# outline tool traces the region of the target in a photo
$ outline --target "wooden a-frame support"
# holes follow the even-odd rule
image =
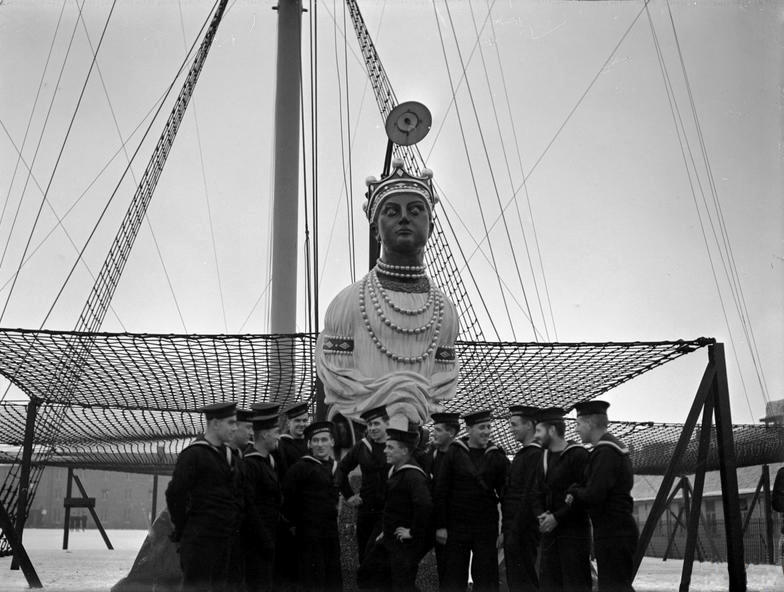
[[[775,542],[773,530],[772,505],[770,483],[770,473],[768,464],[763,464],[759,481],[758,482],[744,521],[742,531],[745,535],[755,508],[759,500],[761,492],[764,498],[762,502],[765,521],[765,532],[766,552],[768,564],[774,564],[775,556]]]
[[[687,525],[691,514],[693,493],[693,489],[688,476],[682,475],[669,496],[666,504],[666,508],[675,519],[675,524],[668,538],[668,543],[662,558],[663,562],[667,560],[679,528],[688,531]],[[683,502],[676,516],[670,508],[673,501],[679,491],[681,492]],[[695,550],[698,561],[705,561],[705,556],[703,545],[697,533],[697,540]],[[714,558],[720,557],[713,537],[707,536],[707,540]],[[707,523],[704,514],[700,514],[699,518],[703,524]]]
[[[711,435],[715,430],[719,461],[730,592],[746,592],[746,579],[740,507],[739,503],[734,442],[723,344],[717,343],[709,347],[709,360],[687,418],[654,502],[641,534],[635,559],[635,574],[638,570],[659,520],[667,505],[668,498],[676,476],[678,466],[687,449],[700,415],[702,416],[694,483],[689,514],[687,520],[687,537],[679,592],[687,592],[690,586],[704,486],[706,467],[711,441]]]
[[[67,478],[66,495],[64,502],[65,511],[64,514],[63,537],[63,549],[68,550],[70,519],[70,508],[87,508],[91,515],[108,549],[113,551],[113,547],[94,508],[95,506],[95,498],[88,497],[87,493],[78,476],[73,473],[73,468],[69,466]],[[80,497],[71,497],[72,489],[72,482],[75,483],[80,493]]]

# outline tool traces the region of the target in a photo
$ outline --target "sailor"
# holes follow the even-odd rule
[[[466,588],[470,560],[474,591],[498,591],[499,585],[497,550],[502,542],[499,527],[498,505],[505,483],[509,462],[503,450],[490,441],[493,416],[490,410],[480,410],[463,416],[469,434],[452,442],[439,468],[434,491],[436,541],[444,545],[444,577],[440,583],[440,590],[463,592]]]
[[[223,402],[206,406],[201,411],[205,414],[206,426],[204,434],[183,450],[178,457],[166,494],[166,500],[173,526],[172,539],[180,543],[180,559],[183,572],[183,590],[212,592],[224,589],[227,581],[231,542],[239,529],[240,506],[239,501],[242,495],[242,481],[236,458],[227,445],[236,430],[236,402]]]
[[[333,422],[321,421],[310,424],[304,432],[311,453],[298,460],[287,472],[283,485],[283,514],[292,526],[298,552],[298,587],[304,591],[340,591],[342,587],[340,552],[337,523],[338,509],[338,491],[335,481],[336,462],[333,458],[334,438]]]
[[[441,412],[432,414],[433,425],[431,435],[431,448],[423,459],[423,468],[430,475],[431,489],[433,488],[445,455],[450,445],[455,439],[460,430],[460,417],[458,413]],[[435,541],[435,552],[439,581],[443,579],[444,573],[444,544]]]
[[[593,527],[594,554],[597,562],[599,592],[633,592],[634,559],[638,538],[638,529],[633,514],[633,500],[631,495],[634,479],[629,450],[624,443],[608,432],[607,401],[589,401],[574,405],[577,412],[576,429],[583,443],[592,445],[584,482],[569,488],[566,502],[587,508]]]
[[[588,460],[588,451],[578,443],[565,440],[565,411],[561,408],[554,407],[544,409],[537,415],[536,438],[545,449],[537,472],[533,504],[541,535],[541,553],[540,584],[542,590],[557,592],[591,592],[590,550],[590,525],[587,513],[579,504],[566,504],[567,489],[573,484],[582,481]]]
[[[780,512],[784,516],[784,467],[780,467],[777,472],[772,491],[772,499],[771,503],[774,510]],[[784,520],[782,520],[782,524],[781,535],[779,543],[779,550],[782,569],[784,571]]]
[[[540,465],[543,451],[541,445],[535,438],[538,408],[524,405],[514,405],[509,408],[510,416],[509,426],[512,435],[522,446],[513,459],[509,470],[503,504],[503,518],[502,527],[504,538],[504,551],[508,587],[511,592],[530,592],[539,590],[539,581],[536,569],[536,564],[539,542],[538,522],[533,510],[533,490],[536,474]]]
[[[284,419],[284,432],[281,434],[277,450],[273,453],[280,482],[283,482],[287,471],[298,460],[309,452],[306,440],[304,436],[304,431],[309,421],[308,406],[307,402],[298,402],[286,408],[283,413]],[[285,522],[280,522],[278,530],[275,563],[275,581],[280,589],[295,581],[297,570],[297,551],[294,538],[291,534],[289,527]]]
[[[280,461],[279,472],[283,478],[287,469],[308,452],[307,442],[304,437],[304,431],[309,422],[309,407],[307,402],[300,402],[287,407],[284,411],[285,425],[280,438],[278,450],[278,457]]]
[[[241,590],[244,586],[245,577],[244,572],[246,562],[245,553],[244,531],[247,523],[246,516],[248,501],[247,490],[245,495],[239,496],[240,511],[239,520],[241,526],[231,543],[230,558],[227,580],[229,590]],[[245,480],[245,468],[243,458],[246,453],[253,449],[253,427],[251,419],[255,413],[251,409],[237,408],[236,412],[237,428],[228,444],[234,456],[237,468]]]
[[[429,480],[425,472],[412,458],[420,436],[419,431],[408,431],[389,429],[385,449],[385,455],[390,468],[387,478],[382,530],[367,553],[365,562],[361,565],[358,575],[358,584],[363,585],[368,579],[376,579],[376,588],[397,592],[414,591],[419,562],[428,546],[432,508],[432,502]]]
[[[423,425],[429,421],[432,413],[440,411],[442,403],[455,396],[458,373],[455,344],[459,326],[455,306],[427,275],[424,261],[425,247],[433,230],[436,200],[431,171],[423,170],[421,176],[405,171],[403,160],[393,159],[389,173],[380,180],[369,178],[365,210],[371,232],[381,242],[381,256],[374,268],[360,280],[344,289],[333,299],[324,315],[324,329],[317,340],[315,359],[318,374],[324,384],[325,400],[330,407],[330,418],[338,414],[356,422],[364,411],[386,405],[391,427],[405,430],[410,425]]]
[[[249,491],[249,504],[246,523],[248,527],[244,536],[245,562],[245,584],[248,592],[273,590],[273,567],[276,548],[277,529],[279,521],[282,499],[281,488],[277,473],[273,465],[274,461],[272,453],[277,447],[280,435],[278,415],[261,415],[253,417],[253,447],[244,456],[245,473]]]
[[[388,468],[384,450],[387,437],[388,417],[384,405],[366,411],[360,416],[367,426],[366,436],[356,443],[341,460],[338,466],[337,480],[341,493],[348,504],[357,509],[356,526],[356,537],[359,565],[363,561],[368,544],[380,531],[384,500],[385,485]],[[349,475],[358,465],[361,472],[361,484],[359,493],[354,493],[349,481]]]

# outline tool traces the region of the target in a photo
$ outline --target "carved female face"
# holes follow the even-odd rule
[[[380,205],[376,219],[370,226],[378,239],[386,249],[395,253],[408,254],[423,250],[432,231],[433,225],[426,203],[421,196],[411,193],[399,193],[389,197]]]

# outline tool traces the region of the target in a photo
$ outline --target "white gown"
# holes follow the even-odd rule
[[[430,280],[433,301],[419,314],[406,314],[394,310],[393,306],[410,311],[422,309],[428,301],[429,293],[412,293],[383,289],[391,306],[383,296],[375,271],[370,271],[364,278],[341,291],[329,305],[324,320],[324,327],[316,346],[316,367],[325,389],[325,402],[330,405],[329,418],[338,413],[355,420],[365,411],[386,404],[391,427],[402,426],[402,416],[417,424],[427,423],[431,414],[442,409],[441,402],[455,396],[459,365],[454,347],[460,325],[455,307]],[[399,328],[412,329],[426,327],[417,333],[403,332]],[[365,313],[364,318],[360,306],[364,296]],[[382,315],[391,323],[392,327],[384,323]],[[371,295],[376,294],[375,304]]]

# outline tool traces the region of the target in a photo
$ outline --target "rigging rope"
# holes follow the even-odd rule
[[[478,187],[468,146],[461,115],[455,98],[455,112],[457,116],[458,124],[466,157],[473,188],[485,234],[489,232],[487,227],[486,220],[479,193]],[[494,249],[491,242],[488,243],[492,263],[492,267],[497,277],[502,300],[510,327],[514,336],[514,324],[512,320],[507,301],[505,292],[500,281],[500,272],[496,261]],[[455,89],[452,77],[445,46],[438,12],[434,1],[433,6],[441,47],[452,96],[455,97]],[[455,32],[447,2],[443,2],[446,7],[453,33]],[[458,54],[461,55],[458,44]],[[466,84],[468,87],[468,82],[466,77]]]
[[[514,185],[500,122],[495,102],[495,98],[490,81],[490,78],[473,7],[473,2],[469,0],[468,4],[481,59],[481,63],[487,88],[497,132],[504,161],[510,184],[510,189],[514,192]],[[516,252],[515,246],[512,241],[510,230],[505,216],[503,217],[504,227],[513,261],[516,274],[522,293],[528,318],[530,322],[534,341],[539,333],[534,321]],[[467,79],[467,87],[479,132],[484,152],[490,172],[498,205],[501,206],[500,195],[478,115],[470,85]],[[544,321],[544,331],[546,340],[550,341],[546,321]],[[462,71],[467,72],[461,56]],[[514,295],[509,287],[511,295],[514,299]],[[523,231],[524,242],[526,236]],[[527,240],[525,243],[527,251]],[[457,39],[455,35],[455,43]]]
[[[26,144],[29,132],[44,82],[53,51],[56,39],[59,32],[67,0],[63,0],[55,29],[35,96],[32,105],[21,144],[21,147],[17,150],[18,154],[17,158],[3,205],[0,214],[0,225],[1,225],[8,205],[11,197],[11,193]],[[0,267],[2,267],[3,260],[5,255],[8,244],[7,242],[0,258]],[[7,239],[10,243],[10,236],[13,232],[13,226]],[[57,93],[58,87],[55,87],[54,93]]]
[[[699,143],[711,195],[717,215],[721,237],[729,267],[729,272],[722,254],[722,263],[729,282],[738,315],[742,325],[763,398],[765,402],[769,401],[766,384],[757,346],[736,264],[714,178],[701,125],[695,103],[680,43],[670,5],[668,0],[667,7],[670,21],[674,37],[694,123]],[[722,250],[711,219],[711,227],[721,255]],[[710,214],[706,203],[706,211]]]
[[[524,178],[522,182],[515,190],[512,197],[503,207],[500,215],[489,225],[489,231],[492,231],[500,220],[503,213],[513,202],[520,191],[541,162],[585,98],[627,37],[638,20],[645,10],[650,0],[644,0],[644,4],[638,12],[610,53],[575,104],[557,129],[555,133]],[[477,250],[490,238],[486,232],[479,244],[468,257],[467,265],[476,253]]]
[[[1,323],[6,311],[16,283],[22,263],[25,258],[34,234],[44,204],[47,199],[49,190],[66,144],[83,96],[92,68],[91,64],[74,111],[52,171],[47,186],[40,203],[18,267],[0,316]],[[55,89],[46,115],[28,174],[23,187],[18,206],[7,241],[0,259],[0,263],[4,260],[7,249],[11,239],[21,206],[39,151],[57,93]],[[59,88],[62,77],[78,26],[78,20],[74,26],[63,61],[55,88]],[[85,0],[83,0],[82,5],[77,5],[80,13]]]
[[[520,150],[520,144],[516,129],[515,119],[512,114],[511,106],[504,68],[500,53],[499,45],[496,35],[492,11],[495,0],[487,0],[488,15],[487,20],[490,24],[492,43],[495,51],[504,92],[504,96],[518,164],[521,176],[525,179],[525,171]],[[555,340],[557,341],[558,335],[543,260],[542,253],[532,209],[528,186],[524,180],[523,188],[531,226],[545,297]],[[545,330],[546,339],[550,340],[546,318],[535,270],[531,258],[531,254],[518,200],[515,198],[515,208],[523,239],[537,299]]]

